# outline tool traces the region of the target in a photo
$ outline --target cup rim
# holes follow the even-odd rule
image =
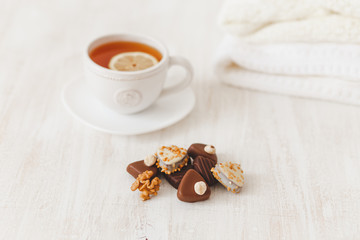
[[[160,68],[165,62],[168,58],[168,51],[164,43],[154,38],[147,35],[142,34],[124,33],[120,33],[118,34],[111,34],[103,35],[92,40],[87,44],[86,51],[86,58],[89,63],[98,70],[109,74],[116,74],[124,76],[135,76],[152,72]],[[114,38],[117,37],[128,37],[136,39],[144,39],[154,43],[162,48],[163,49],[158,49],[160,48],[149,44],[146,44],[156,49],[162,53],[162,59],[155,65],[149,68],[143,70],[133,71],[119,71],[110,69],[99,65],[92,60],[89,55],[91,45],[95,43],[97,41],[108,38]],[[132,41],[137,42],[139,41],[133,40],[129,40]]]

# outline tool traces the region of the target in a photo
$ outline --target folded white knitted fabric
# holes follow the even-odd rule
[[[237,37],[227,36],[220,46],[216,58],[215,67],[218,77],[226,83],[236,86],[258,90],[307,97],[316,98],[354,104],[360,104],[360,45],[352,44],[322,43],[323,44],[305,43],[267,44],[253,44],[245,43]]]
[[[327,42],[360,43],[360,0],[228,0],[225,5],[220,16],[220,21],[223,28],[229,33],[235,36],[241,37],[242,41],[255,43],[294,42]]]
[[[360,104],[360,44],[360,4],[360,0],[228,0],[224,6],[220,16],[220,24],[229,36],[225,38],[218,51],[218,55],[216,59],[216,71],[220,79],[231,85],[264,91],[337,101],[345,103]]]

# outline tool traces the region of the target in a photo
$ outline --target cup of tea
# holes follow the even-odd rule
[[[131,34],[118,34],[104,36],[93,40],[87,47],[85,58],[85,74],[87,85],[92,94],[107,107],[121,114],[130,114],[139,112],[149,107],[159,98],[179,91],[185,88],[191,83],[193,76],[193,70],[191,65],[185,58],[178,56],[169,56],[168,52],[164,44],[150,37]],[[184,68],[186,72],[185,77],[178,83],[169,87],[164,87],[165,81],[171,81],[171,79],[167,79],[167,73],[171,67],[177,65]]]

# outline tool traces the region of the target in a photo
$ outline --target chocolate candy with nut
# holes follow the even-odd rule
[[[189,170],[195,168],[189,162],[188,165],[184,167],[179,171],[175,172],[171,174],[164,174],[164,176],[169,183],[175,188],[178,189],[178,187],[183,177],[186,173]]]
[[[240,164],[238,164],[230,162],[226,162],[224,163],[219,163],[213,168],[211,170],[214,176],[222,185],[226,187],[228,191],[230,191],[234,193],[239,193],[244,183],[244,180],[243,171]]]
[[[211,159],[202,156],[198,156],[193,160],[194,170],[197,171],[202,176],[209,186],[211,186],[217,183],[218,182],[213,175],[211,171],[212,168],[215,167],[216,162]]]
[[[157,159],[157,163],[156,164],[158,168],[161,168],[161,172],[163,172],[166,174],[170,174],[180,170],[185,166],[188,164],[189,157],[188,157],[186,149],[177,147],[178,146],[173,145],[171,146],[163,146],[158,148],[156,154]]]
[[[214,165],[215,164],[217,163],[217,159],[216,150],[214,146],[200,143],[193,143],[188,149],[188,154],[191,158],[195,159],[197,156],[201,156],[205,157],[214,161]]]
[[[156,163],[156,159],[155,156],[151,155],[149,155],[143,160],[137,161],[132,163],[127,166],[127,172],[133,176],[135,178],[137,178],[139,174],[140,174],[146,171],[151,171],[153,172],[153,176],[156,176],[158,172],[158,170],[155,164]]]
[[[177,194],[178,199],[185,202],[194,202],[206,200],[210,197],[211,191],[209,187],[205,181],[201,176],[199,173],[192,169],[191,169],[186,172],[186,173],[182,179],[182,180],[179,186]]]

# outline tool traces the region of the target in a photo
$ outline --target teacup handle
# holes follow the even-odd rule
[[[186,74],[184,78],[177,84],[173,86],[164,88],[161,93],[161,96],[166,96],[173,93],[177,92],[185,88],[191,83],[193,76],[193,69],[191,65],[188,60],[180,56],[171,56],[169,59],[169,68],[176,65],[182,66],[186,70]]]

